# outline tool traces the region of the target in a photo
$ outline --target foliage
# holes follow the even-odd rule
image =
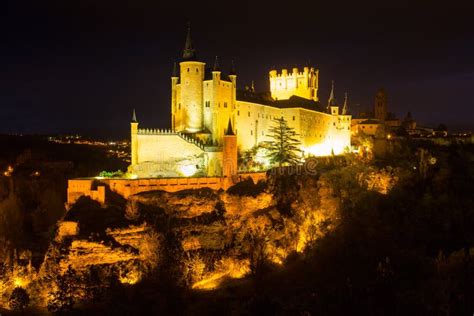
[[[50,297],[47,307],[50,312],[65,312],[69,311],[73,308],[74,304],[74,296],[75,286],[79,281],[74,270],[69,266],[66,272],[62,275],[57,275],[53,287],[54,287],[53,291],[49,293]]]
[[[267,157],[271,164],[279,164],[277,166],[298,164],[300,161],[301,152],[299,148],[300,142],[297,138],[298,135],[293,128],[289,127],[287,122],[282,116],[281,118],[273,120],[276,125],[269,129],[269,136],[273,140],[267,142],[268,146],[268,153]]]
[[[12,292],[8,303],[10,308],[15,311],[20,311],[26,308],[30,301],[30,298],[26,290],[20,287],[16,287]]]
[[[124,173],[120,170],[116,170],[118,171],[101,171],[99,175],[100,177],[109,178],[119,178],[124,176]]]

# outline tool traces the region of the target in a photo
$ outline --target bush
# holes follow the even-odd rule
[[[21,311],[25,309],[29,303],[30,299],[28,294],[25,289],[24,289],[20,287],[16,287],[12,292],[12,293],[9,299],[9,306],[12,310],[17,311]]]

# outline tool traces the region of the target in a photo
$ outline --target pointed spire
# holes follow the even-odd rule
[[[346,91],[345,96],[342,112],[342,115],[347,115],[348,113],[348,95]]]
[[[330,95],[328,101],[328,107],[331,106],[336,106],[336,100],[334,94],[334,80],[332,80],[332,83]]]
[[[133,123],[136,123],[137,121],[135,109],[133,109],[132,120]]]
[[[179,77],[178,72],[177,64],[178,63],[174,62],[173,67],[172,77]]]
[[[235,65],[234,64],[234,60],[231,60],[231,66],[230,70],[229,75],[236,75]]]
[[[233,131],[231,120],[229,117],[228,125],[225,135],[235,135],[235,133]]]
[[[219,63],[218,60],[218,56],[216,56],[215,59],[213,69],[213,71],[220,71]]]
[[[196,59],[195,48],[194,50],[193,45],[191,37],[191,24],[192,23],[188,22],[186,39],[185,44],[185,46],[183,52],[183,60],[191,60],[191,61]]]

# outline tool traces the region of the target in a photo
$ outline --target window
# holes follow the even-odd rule
[[[208,107],[209,109],[210,105],[210,101],[205,101],[205,107]]]
[[[250,112],[248,112],[248,117],[250,117]]]
[[[293,116],[293,121],[295,121],[295,116]]]
[[[179,103],[178,108],[179,109],[181,109],[181,103]]]
[[[189,70],[191,69],[187,68],[187,72],[191,71]]]
[[[198,73],[198,68],[196,68],[196,73]]]
[[[224,102],[224,108],[227,108],[227,102]]]
[[[253,134],[253,130],[250,130],[251,134],[252,136]]]

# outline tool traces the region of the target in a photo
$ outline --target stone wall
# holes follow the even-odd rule
[[[220,177],[178,178],[161,178],[139,179],[97,179],[93,178],[83,179],[72,179],[68,181],[68,197],[67,204],[70,206],[76,202],[81,196],[86,196],[103,204],[106,202],[105,186],[109,187],[111,191],[117,193],[125,198],[142,192],[155,191],[159,190],[169,192],[174,192],[191,189],[209,188],[215,190],[223,189],[225,190],[234,184],[250,177],[255,183],[266,178],[266,173],[241,173],[234,177]],[[100,195],[97,194],[100,190]]]

